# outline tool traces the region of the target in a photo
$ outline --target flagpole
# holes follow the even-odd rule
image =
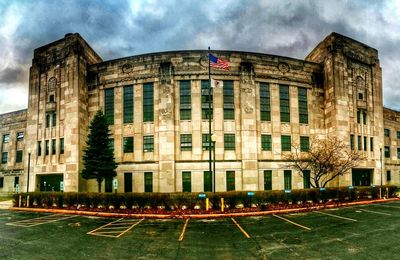
[[[210,47],[208,47],[208,68],[209,86],[208,92],[209,108],[208,112],[209,122],[209,137],[208,135],[209,143],[208,149],[209,151],[209,172],[213,174],[213,177],[215,173],[213,172],[212,171],[212,162],[211,147],[212,143],[211,136],[211,119],[212,115],[211,104],[211,72],[210,51]],[[214,182],[212,186],[215,187],[215,186]],[[213,191],[214,193],[215,191],[212,187]]]

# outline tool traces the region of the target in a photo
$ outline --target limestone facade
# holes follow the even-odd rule
[[[0,116],[0,135],[16,136],[16,131],[23,131],[25,136],[20,146],[13,141],[0,147],[10,154],[7,164],[2,164],[2,174],[19,168],[23,173],[18,182],[22,189],[26,189],[27,177],[27,152],[30,148],[31,160],[29,190],[59,190],[61,184],[64,191],[97,191],[95,180],[86,181],[78,175],[82,168],[82,157],[88,131],[88,125],[97,110],[103,110],[112,123],[110,129],[114,143],[114,153],[117,164],[118,192],[179,192],[184,191],[201,192],[209,188],[209,152],[204,137],[209,131],[206,101],[208,81],[207,51],[176,51],[138,55],[104,62],[79,34],[67,34],[64,38],[35,50],[30,73],[28,110],[19,112],[21,116],[6,114]],[[234,51],[213,51],[213,54],[229,62],[229,71],[212,69],[212,78],[223,82],[223,86],[212,88],[213,118],[210,131],[215,135],[215,191],[238,190],[263,190],[270,185],[272,189],[300,189],[304,187],[303,179],[295,172],[285,168],[283,157],[288,142],[299,144],[304,138],[337,136],[368,157],[356,168],[331,185],[379,185],[384,172],[383,184],[399,184],[400,113],[382,107],[382,79],[377,50],[334,32],[326,38],[303,60],[266,54]],[[23,149],[24,159],[20,165],[12,163],[16,149]],[[379,158],[384,145],[390,147],[390,158]],[[11,184],[5,183],[2,191],[12,191]],[[390,137],[384,137],[384,128],[390,129]],[[9,124],[15,124],[19,129],[15,130]],[[110,189],[109,180],[104,186]]]

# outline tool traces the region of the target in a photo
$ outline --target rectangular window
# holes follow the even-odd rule
[[[107,120],[107,122],[109,125],[113,125],[114,123],[114,89],[112,88],[108,88],[110,89],[105,89],[105,98],[104,105],[105,103],[104,113]]]
[[[152,136],[144,136],[143,139],[143,151],[146,152],[153,152],[154,150],[154,136],[150,135]]]
[[[212,192],[212,172],[208,171],[204,171],[204,192]]]
[[[265,83],[260,83],[260,113],[261,121],[271,121],[271,116],[270,97],[270,88],[269,84]]]
[[[291,151],[291,136],[283,135],[281,137],[281,150],[284,151]]]
[[[57,116],[56,113],[53,113],[52,116],[52,127],[55,127],[56,125],[56,120]]]
[[[390,158],[390,147],[389,146],[385,146],[384,149],[384,154],[385,158]]]
[[[370,151],[373,151],[373,147],[374,145],[373,141],[373,137],[370,137]]]
[[[224,80],[223,83],[223,99],[224,119],[227,120],[233,120],[235,119],[235,115],[234,96],[234,86],[233,81],[229,80]]]
[[[361,136],[358,136],[358,141],[357,139],[358,143],[358,150],[362,150],[362,140]]]
[[[46,114],[46,128],[50,127],[50,121],[51,117],[50,119],[50,114]]]
[[[2,164],[6,164],[8,160],[8,152],[2,152],[2,157],[1,162]]]
[[[17,150],[16,155],[16,163],[21,163],[22,161],[23,155],[23,151],[21,150]]]
[[[291,170],[284,170],[284,189],[287,190],[291,190],[292,188],[292,174]]]
[[[18,132],[16,136],[17,140],[18,141],[22,141],[24,138],[24,132]]]
[[[386,137],[390,137],[390,130],[388,129],[384,129],[384,136]]]
[[[191,83],[188,79],[184,81],[180,81],[180,120],[191,120]]]
[[[153,172],[144,172],[144,178],[145,192],[153,192]]]
[[[367,115],[366,111],[363,111],[363,124],[366,125],[367,119]]]
[[[133,184],[132,179],[132,173],[130,172],[125,172],[124,175],[124,190],[125,194],[127,192],[132,192],[132,188]]]
[[[133,153],[134,148],[134,144],[133,141],[134,143],[133,137],[125,137],[123,138],[124,150],[123,148],[125,154],[126,153]]]
[[[389,170],[388,169],[386,173],[387,177],[386,175],[387,179],[387,182],[391,181],[391,171]]]
[[[143,122],[150,122],[154,121],[154,88],[153,83],[146,83],[144,84],[143,85]]]
[[[281,85],[279,86],[280,94],[280,114],[281,122],[290,122],[290,101],[289,90],[289,86],[285,85]]]
[[[227,184],[226,189],[228,191],[234,191],[235,189],[235,171],[227,171],[226,174],[226,186]]]
[[[272,142],[271,135],[261,135],[261,146],[263,147],[261,147],[263,151],[272,151]]]
[[[4,177],[0,177],[0,188],[3,188],[4,186]]]
[[[42,152],[42,150],[41,141],[38,141],[37,146],[37,150],[38,156],[41,156]]]
[[[354,135],[350,135],[350,144],[351,150],[354,150]]]
[[[211,150],[209,149],[210,143],[210,138],[209,134],[202,134],[202,146],[203,150]]]
[[[309,151],[309,137],[307,136],[301,136],[300,139],[300,151],[305,152]]]
[[[235,150],[235,134],[224,134],[224,149],[227,150]]]
[[[9,143],[10,137],[10,135],[9,134],[5,134],[4,136],[3,134],[3,145],[5,143]]]
[[[307,92],[307,88],[298,88],[298,97],[299,115],[299,122],[301,123],[308,124],[308,109]]]
[[[304,189],[310,189],[310,170],[304,170],[303,173],[303,185]]]
[[[56,154],[56,141],[54,138],[51,142],[52,150],[51,152],[53,156],[54,155]]]
[[[49,155],[49,140],[46,140],[45,143],[45,155]]]
[[[272,190],[272,170],[265,170],[264,173],[264,190]]]
[[[400,139],[400,131],[397,131],[397,139]]]
[[[64,138],[60,138],[60,154],[64,154]]]
[[[357,110],[357,123],[360,123],[361,121],[361,111],[359,110]]]
[[[131,85],[127,86],[124,86],[123,93],[123,123],[133,123],[134,107],[134,97],[133,86]]]
[[[209,81],[207,80],[202,80],[201,83],[201,95],[202,115],[202,120],[211,118],[212,120],[213,110],[213,94],[210,88],[209,87]],[[209,111],[209,100],[211,103],[211,111]],[[211,91],[210,94],[209,96],[209,91]]]
[[[19,178],[17,175],[14,179],[14,189],[18,184],[19,186]]]
[[[397,158],[400,159],[400,148],[397,148]]]
[[[181,134],[180,137],[180,145],[181,151],[191,151],[192,149],[192,135],[190,134]]]
[[[182,192],[191,192],[191,172],[189,171],[186,171],[182,172]]]
[[[109,141],[108,146],[110,150],[114,153],[114,139],[113,138],[109,138]]]
[[[364,145],[364,151],[367,151],[367,137],[365,136],[363,137]]]

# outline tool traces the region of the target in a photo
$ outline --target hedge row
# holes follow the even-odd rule
[[[19,195],[22,195],[22,205],[26,206],[26,199],[29,194],[29,207],[36,207],[81,208],[79,207],[91,208],[118,209],[123,208],[130,209],[134,208],[139,209],[147,209],[145,208],[172,210],[185,208],[192,209],[196,209],[200,207],[204,209],[205,199],[199,197],[199,193],[101,193],[45,192],[33,192],[29,193],[14,194],[14,205],[18,206]],[[251,197],[248,192],[240,191],[209,193],[204,193],[215,209],[220,208],[220,198],[224,198],[226,206],[230,208],[234,208],[238,206],[249,207],[255,206],[262,208],[266,205],[284,203],[300,204],[303,203],[319,203],[329,201],[335,201],[340,202],[369,199],[375,199],[379,197],[379,187],[355,187],[351,189],[347,187],[342,187],[338,188],[326,188],[325,190],[315,189],[308,189],[292,190],[291,192],[279,191],[255,191]],[[383,196],[394,197],[398,191],[397,186],[383,186]]]

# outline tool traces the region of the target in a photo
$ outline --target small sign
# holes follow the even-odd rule
[[[291,193],[291,190],[285,190],[285,193]]]
[[[64,191],[64,185],[63,181],[60,181],[60,191]]]
[[[254,192],[250,191],[246,193],[248,194],[246,195],[250,196],[254,196],[256,194]]]
[[[327,189],[323,187],[322,188],[321,186],[320,191],[325,191]]]
[[[198,194],[198,198],[203,198],[201,199],[206,198],[206,194],[202,193],[203,194]]]
[[[18,194],[19,190],[19,184],[16,184],[15,186],[15,190]]]
[[[113,184],[114,190],[118,189],[118,181],[115,177],[115,179],[113,179]]]
[[[377,186],[373,184],[372,187],[375,188]]]
[[[355,188],[352,186],[347,187],[350,189],[351,189]]]

